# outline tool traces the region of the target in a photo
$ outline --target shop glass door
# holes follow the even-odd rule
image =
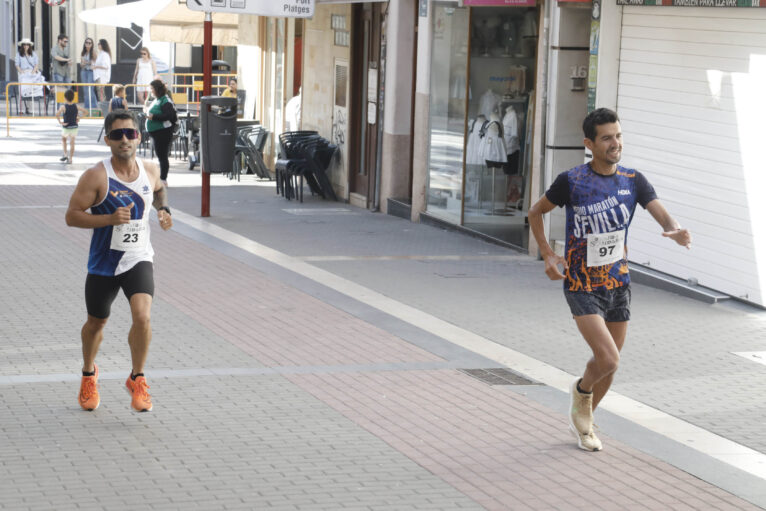
[[[529,186],[534,99],[538,12],[535,7],[475,7],[471,13],[471,37],[465,161],[466,165],[464,212],[464,226],[520,247],[528,246],[527,210],[529,206]]]

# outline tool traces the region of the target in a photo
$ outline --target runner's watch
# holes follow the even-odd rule
[[[162,210],[167,212],[168,214],[172,216],[172,214],[169,207],[167,206],[162,206],[156,209],[159,211]]]

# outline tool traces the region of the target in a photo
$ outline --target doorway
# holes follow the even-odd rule
[[[350,143],[349,148],[349,186],[351,202],[361,207],[369,207],[372,201],[371,194],[375,177],[377,157],[379,112],[379,95],[381,76],[381,42],[383,11],[380,3],[355,4],[352,13],[352,26],[356,27],[352,34],[351,63],[352,86],[351,93],[351,116],[349,130]]]

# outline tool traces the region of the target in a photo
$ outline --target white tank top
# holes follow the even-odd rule
[[[153,194],[152,185],[141,160],[136,158],[139,174],[135,181],[127,183],[119,179],[115,173],[111,163],[111,157],[102,161],[108,180],[108,190],[103,200],[91,208],[91,214],[112,214],[120,207],[127,206],[133,203],[131,211],[131,223],[118,226],[107,226],[95,229],[92,236],[88,266],[88,273],[109,276],[118,275],[127,271],[143,260],[152,262],[154,253],[150,241],[149,212],[152,206]]]

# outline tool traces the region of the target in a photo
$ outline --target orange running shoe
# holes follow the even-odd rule
[[[94,363],[94,371],[96,373],[92,376],[82,376],[81,385],[78,397],[79,405],[85,410],[92,411],[98,408],[100,404],[100,398],[98,390],[98,385],[97,381],[99,372],[97,367]]]
[[[147,390],[149,387],[144,376],[139,376],[134,380],[129,376],[126,382],[126,389],[132,397],[131,407],[135,410],[141,412],[147,412],[152,410],[152,406],[151,397]]]

